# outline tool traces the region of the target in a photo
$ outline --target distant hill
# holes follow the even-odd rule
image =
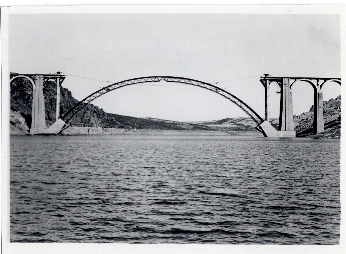
[[[311,107],[309,111],[297,116],[294,116],[295,129],[298,137],[306,137],[304,136],[314,137],[340,138],[341,124],[341,94],[337,98],[328,100],[323,102],[325,127],[325,132],[320,134],[313,134],[313,124],[314,106]],[[249,118],[226,118],[224,119],[206,122],[199,122],[199,124],[203,124],[218,130],[221,130],[236,134],[241,133],[242,135],[246,133],[250,135],[250,133],[255,131],[254,127],[257,125]],[[271,123],[277,130],[279,125],[279,119],[275,118],[270,120]],[[258,131],[255,132],[260,135]]]
[[[219,131],[223,131],[228,133],[232,135],[248,135],[261,136],[263,135],[254,128],[258,125],[250,118],[244,117],[240,117],[236,118],[227,118],[219,120],[203,122],[199,122],[197,123],[202,124]]]

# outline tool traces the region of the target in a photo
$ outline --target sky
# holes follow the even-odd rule
[[[264,118],[264,89],[259,80],[264,73],[276,76],[341,77],[340,19],[339,15],[295,14],[278,15],[272,14],[192,14],[122,13],[102,14],[10,14],[9,23],[9,67],[11,72],[24,73],[55,73],[59,71],[67,76],[62,86],[69,89],[74,97],[80,100],[102,87],[124,80],[146,76],[164,75],[190,78],[216,85],[237,96]],[[91,103],[110,113],[139,117],[151,117],[181,121],[201,121],[216,120],[228,117],[247,117],[245,113],[234,104],[218,94],[200,88],[187,85],[161,82],[135,85],[115,90],[100,97]],[[299,114],[309,110],[313,102],[313,89],[308,83],[298,82],[292,87],[294,114]],[[279,87],[272,83],[270,90],[270,117],[279,117]],[[340,86],[329,81],[324,87],[324,100],[336,97],[340,92]]]

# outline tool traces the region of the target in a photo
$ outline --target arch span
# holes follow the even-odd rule
[[[167,82],[188,84],[206,89],[216,93],[224,97],[232,102],[242,109],[245,113],[251,117],[258,126],[256,128],[264,134],[262,129],[259,125],[263,122],[263,119],[248,105],[243,101],[234,95],[212,84],[197,80],[182,77],[166,76],[150,76],[146,77],[143,77],[125,80],[104,87],[93,93],[82,100],[73,107],[66,112],[61,118],[67,124],[75,114],[89,103],[102,95],[112,91],[126,86],[144,83],[165,81]]]

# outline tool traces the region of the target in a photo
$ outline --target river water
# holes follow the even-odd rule
[[[264,138],[205,135],[118,135],[114,136],[11,136],[10,185],[10,242],[72,242],[129,243],[209,243],[232,244],[338,244],[340,229],[340,141],[321,139],[268,139]]]

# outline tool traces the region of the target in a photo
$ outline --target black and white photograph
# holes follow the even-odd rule
[[[343,12],[336,4],[327,8],[287,6],[244,8],[228,6],[106,6],[98,8],[68,7],[2,8],[2,134],[8,141],[2,149],[3,167],[2,182],[8,197],[1,204],[7,204],[2,232],[7,245],[24,244],[30,249],[40,243],[85,244],[110,244],[115,252],[118,246],[136,246],[138,254],[141,246],[159,249],[197,246],[200,253],[209,248],[289,246],[332,248],[338,254],[342,243],[341,234],[341,126],[342,32]]]

